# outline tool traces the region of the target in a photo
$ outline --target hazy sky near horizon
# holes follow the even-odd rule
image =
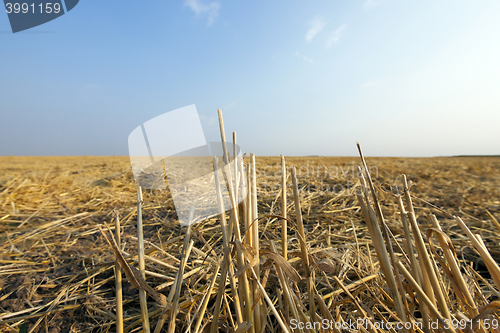
[[[356,156],[356,141],[360,142],[366,156],[432,156],[500,153],[500,1],[427,1],[379,0],[340,1],[238,1],[218,0],[148,1],[106,1],[82,0],[72,11],[55,20],[24,32],[12,34],[6,13],[0,13],[0,155],[128,155],[127,136],[140,124],[163,113],[193,104],[197,107],[207,141],[218,140],[217,107],[223,111],[227,134],[236,130],[242,151],[265,155],[317,155]]]

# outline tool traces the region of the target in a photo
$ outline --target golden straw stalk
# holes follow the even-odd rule
[[[116,299],[116,333],[123,333],[123,312],[122,277],[122,273],[120,265],[117,258],[115,266],[115,277]],[[114,212],[115,219],[115,234],[116,242],[119,249],[121,247],[120,222],[119,213],[115,208]]]
[[[146,279],[145,270],[145,264],[144,241],[143,234],[142,211],[142,205],[143,201],[142,190],[140,186],[138,186],[137,191],[137,223],[138,253],[138,257],[139,271],[143,278]],[[147,304],[147,298],[146,291],[140,288],[139,292],[141,311],[141,315],[143,326],[144,333],[149,333],[150,331],[149,318]]]

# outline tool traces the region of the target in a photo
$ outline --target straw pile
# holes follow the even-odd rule
[[[431,323],[402,330],[409,332],[495,331],[491,328],[499,319],[496,313],[500,287],[500,235],[500,157],[410,159],[376,158],[361,159],[349,158],[256,158],[252,155],[245,158],[250,193],[246,201],[221,216],[181,229],[169,191],[137,191],[127,157],[0,157],[0,331],[7,332],[295,332],[397,331],[396,326],[389,328],[366,324]],[[326,322],[346,323],[344,327],[299,328],[298,323]],[[364,319],[362,327],[345,326]]]

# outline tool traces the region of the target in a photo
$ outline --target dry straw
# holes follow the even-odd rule
[[[317,327],[295,327],[293,323],[333,322],[339,324],[324,331],[345,332],[341,325],[361,319],[370,324],[404,322],[423,326],[406,328],[408,332],[494,332],[483,325],[498,320],[500,273],[497,263],[500,253],[498,190],[500,183],[494,172],[500,169],[500,158],[383,159],[365,158],[359,149],[361,159],[358,163],[349,158],[269,158],[250,156],[226,168],[236,157],[236,133],[232,135],[233,157],[227,149],[222,113],[219,109],[219,121],[224,151],[223,161],[213,158],[218,206],[223,210],[221,186],[225,186],[233,208],[217,217],[183,228],[179,227],[170,194],[144,190],[143,196],[134,184],[126,158],[0,159],[4,176],[0,181],[0,231],[3,237],[0,276],[0,332],[46,332],[55,327],[67,327],[76,331],[109,332],[146,332],[150,322],[156,331],[183,332],[323,332]],[[396,328],[359,327],[356,332],[396,332]],[[244,180],[249,186],[249,194],[242,203],[236,205]],[[445,319],[468,323],[468,327],[448,327]],[[351,191],[333,192],[331,187],[340,184]],[[331,164],[341,165],[342,170],[327,168]],[[471,174],[466,178],[458,177],[463,170]],[[329,192],[320,191],[327,185],[331,186]]]

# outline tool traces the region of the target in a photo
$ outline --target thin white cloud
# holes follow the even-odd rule
[[[205,3],[200,0],[185,0],[184,5],[190,8],[194,12],[197,17],[204,15],[207,15],[207,22],[208,26],[212,25],[215,21],[219,14],[220,4],[219,2],[215,1],[208,4]]]
[[[363,8],[364,10],[368,10],[380,4],[380,1],[374,0],[366,0],[363,4]]]
[[[208,125],[212,125],[216,122],[217,118],[213,116],[206,117],[208,116],[201,114],[199,114],[199,116],[200,120],[204,123],[208,123]]]
[[[361,85],[361,89],[362,87],[363,89],[379,85],[382,82],[378,81],[373,81],[371,82],[367,82]]]
[[[331,32],[327,38],[325,45],[328,48],[330,48],[339,41],[343,33],[347,26],[348,25],[344,24],[338,28],[332,32]]]
[[[315,17],[311,22],[310,28],[307,32],[305,37],[306,41],[310,42],[317,34],[325,28],[326,24],[326,23],[323,19],[319,17]]]
[[[231,102],[230,104],[223,106],[222,110],[225,110],[230,109],[237,105],[237,102]]]
[[[296,52],[295,55],[301,58],[305,61],[312,64],[313,62],[314,64],[314,60],[298,52]]]

